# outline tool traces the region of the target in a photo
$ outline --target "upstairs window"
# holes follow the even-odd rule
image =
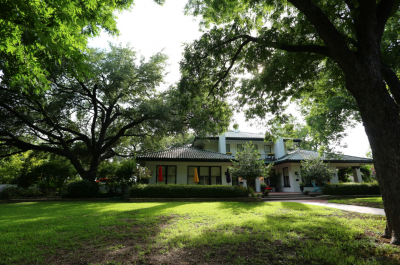
[[[226,144],[226,152],[231,152],[230,149],[230,144]]]
[[[266,154],[271,153],[271,146],[269,145],[264,145],[264,151]]]
[[[237,144],[237,151],[243,151],[244,149],[243,144]]]
[[[253,145],[253,150],[258,152],[258,145]]]

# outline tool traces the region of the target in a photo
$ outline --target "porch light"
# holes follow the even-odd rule
[[[299,179],[297,177],[295,181],[299,181]]]

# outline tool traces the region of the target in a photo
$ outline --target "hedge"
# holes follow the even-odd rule
[[[378,183],[341,183],[339,184],[326,184],[323,189],[323,194],[326,195],[381,195]]]
[[[87,180],[79,180],[81,181],[77,181],[69,183],[66,187],[66,192],[60,197],[65,198],[97,198],[99,194],[99,186],[96,182]]]
[[[224,198],[243,197],[247,197],[249,192],[245,189],[236,186],[220,185],[151,185],[139,184],[131,187],[130,192],[130,197],[135,198]]]

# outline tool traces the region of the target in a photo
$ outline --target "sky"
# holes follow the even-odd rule
[[[187,0],[167,0],[163,6],[158,5],[151,0],[135,0],[136,4],[131,11],[125,11],[118,14],[117,26],[120,31],[120,36],[116,37],[112,37],[105,33],[89,42],[89,46],[99,48],[108,48],[108,41],[117,44],[121,43],[124,46],[129,43],[141,55],[147,58],[156,53],[161,51],[169,56],[169,65],[167,69],[168,74],[165,79],[165,87],[178,82],[180,78],[179,63],[182,57],[184,43],[189,43],[198,38],[203,34],[199,30],[199,18],[195,18],[190,16],[185,16],[183,10]],[[350,155],[364,157],[369,149],[369,143],[363,127],[361,124],[347,131],[348,135],[343,141],[349,146],[345,149],[338,149],[345,154]],[[239,125],[239,131],[256,132],[264,132],[263,127],[251,126],[251,122],[246,122],[243,114],[239,113],[235,115],[235,120]],[[291,114],[298,116],[294,107],[290,107]]]

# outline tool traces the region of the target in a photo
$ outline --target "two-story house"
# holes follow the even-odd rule
[[[299,183],[301,179],[300,173],[301,161],[307,158],[319,156],[318,152],[300,149],[288,151],[285,139],[280,138],[275,143],[271,141],[267,142],[264,141],[264,134],[253,133],[249,132],[242,132],[237,130],[227,132],[219,137],[197,138],[196,137],[191,147],[180,147],[167,150],[149,153],[137,156],[137,160],[152,171],[152,176],[149,181],[149,184],[156,184],[158,180],[159,165],[162,169],[163,184],[193,184],[195,167],[199,176],[199,185],[213,185],[217,184],[226,185],[247,185],[255,187],[256,191],[260,191],[260,184],[264,182],[285,192],[300,192]],[[252,182],[246,183],[240,180],[234,180],[228,184],[225,172],[226,173],[229,166],[232,166],[231,160],[234,160],[236,152],[243,149],[245,143],[251,141],[255,149],[259,151],[260,157],[266,164],[274,163],[272,171],[278,173],[282,173],[280,179],[275,183],[270,182],[264,175]],[[335,169],[352,167],[355,181],[362,182],[359,166],[363,164],[373,164],[373,159],[343,155],[337,156],[330,156],[324,153],[323,158],[325,162],[329,162],[331,168]],[[331,183],[339,183],[337,173],[331,181]],[[301,142],[301,139],[290,139],[294,142]]]

